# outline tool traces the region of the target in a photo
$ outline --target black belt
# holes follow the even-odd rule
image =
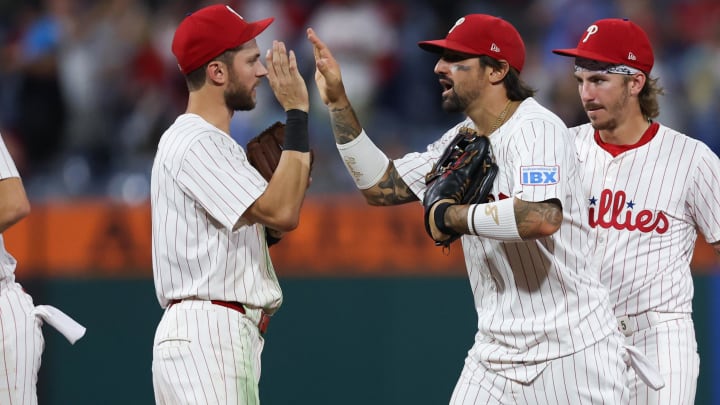
[[[232,309],[241,313],[246,314],[245,306],[241,303],[237,302],[224,301],[218,300],[210,300],[211,303],[217,305]],[[261,334],[265,334],[270,320],[270,316],[263,311],[261,311],[261,316],[257,326]],[[179,299],[169,300],[168,308],[183,301]]]

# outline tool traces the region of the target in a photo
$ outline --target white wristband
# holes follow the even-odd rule
[[[498,240],[517,242],[522,241],[517,228],[514,209],[514,198],[507,198],[494,203],[474,204],[469,206],[468,213],[468,227],[470,234],[476,235]]]
[[[378,183],[385,173],[389,165],[390,161],[386,155],[377,147],[367,135],[363,129],[362,131],[356,138],[349,142],[344,144],[336,144],[342,159],[344,163],[359,189],[366,189],[370,188]]]

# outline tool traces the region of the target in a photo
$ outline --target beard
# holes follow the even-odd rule
[[[442,107],[444,111],[452,113],[459,112],[464,112],[466,105],[457,93],[453,90],[448,96],[443,97],[442,103]]]
[[[605,109],[608,117],[605,121],[594,120],[590,119],[592,127],[596,130],[615,130],[618,126],[618,122],[617,118],[627,106],[629,101],[629,92],[626,87],[625,89],[616,103]]]
[[[610,119],[603,121],[592,120],[590,121],[591,125],[595,130],[602,131],[609,130],[613,130],[617,128],[617,122],[614,118],[610,118]]]
[[[225,103],[228,108],[233,111],[247,111],[251,110],[256,106],[256,102],[252,94],[252,88],[248,90],[241,87],[236,79],[235,75],[231,73],[229,79],[229,84],[227,89],[225,90],[224,95]]]
[[[472,102],[476,100],[480,96],[479,91],[475,89],[469,92],[459,92],[457,88],[453,86],[452,90],[450,91],[448,95],[443,97],[442,103],[442,107],[444,111],[452,113],[459,112],[465,112]]]

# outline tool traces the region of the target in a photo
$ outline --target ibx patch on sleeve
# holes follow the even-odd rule
[[[557,184],[559,181],[559,166],[524,166],[520,168],[521,179],[521,184],[529,186],[550,185]]]

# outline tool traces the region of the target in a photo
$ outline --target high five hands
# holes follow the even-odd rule
[[[341,75],[340,66],[333,56],[330,50],[325,44],[317,35],[312,28],[308,28],[307,33],[308,39],[312,43],[316,67],[315,76],[315,80],[322,100],[329,108],[341,104],[344,106],[348,103],[347,97]]]

